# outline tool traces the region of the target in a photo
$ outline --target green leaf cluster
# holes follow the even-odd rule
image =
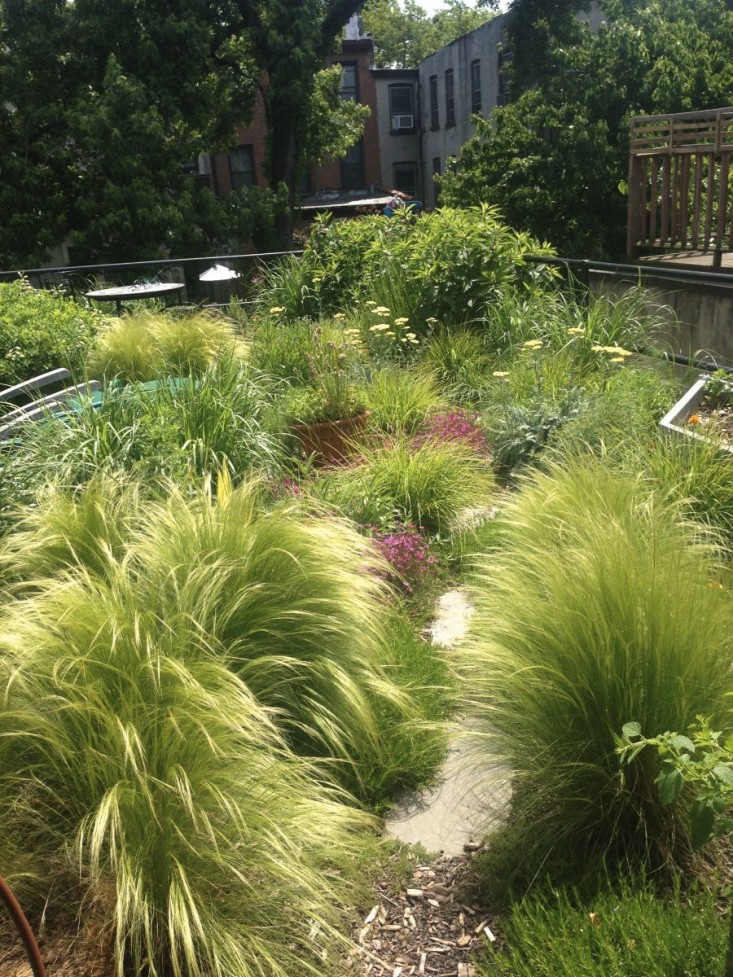
[[[66,367],[75,376],[81,376],[87,355],[103,322],[101,314],[80,305],[71,298],[53,290],[33,289],[24,278],[8,283],[0,283],[0,384],[12,385],[58,367]]]

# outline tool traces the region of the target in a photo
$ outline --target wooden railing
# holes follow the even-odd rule
[[[630,258],[637,256],[641,250],[655,249],[665,251],[693,250],[713,253],[713,266],[720,267],[722,252],[733,249],[733,223],[730,205],[730,156],[733,149],[733,106],[708,111],[633,118],[631,122],[627,251]]]

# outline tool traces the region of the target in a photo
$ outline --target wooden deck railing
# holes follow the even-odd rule
[[[730,204],[730,156],[733,149],[733,106],[707,111],[634,118],[631,122],[627,253],[634,258],[641,249],[710,251],[714,254],[713,266],[720,266],[722,252],[733,249],[733,223]]]

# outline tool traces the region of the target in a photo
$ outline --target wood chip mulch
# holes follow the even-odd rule
[[[496,940],[491,920],[472,898],[469,874],[470,859],[480,846],[469,845],[465,854],[458,856],[441,855],[415,867],[408,885],[395,893],[389,879],[377,881],[374,890],[374,905],[353,934],[355,945],[348,956],[347,971],[359,977],[413,977],[476,977],[475,958]]]

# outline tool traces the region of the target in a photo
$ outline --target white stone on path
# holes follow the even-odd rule
[[[500,822],[506,810],[510,794],[507,771],[499,765],[488,763],[480,767],[475,754],[470,753],[467,742],[471,731],[466,719],[457,722],[449,741],[448,753],[435,786],[425,791],[408,793],[386,817],[385,829],[389,835],[407,843],[419,844],[431,851],[442,851],[451,856],[462,853],[466,844],[478,841]],[[454,590],[443,595],[438,603],[436,618],[429,632],[434,643],[450,649],[465,637],[473,610],[463,590]]]

